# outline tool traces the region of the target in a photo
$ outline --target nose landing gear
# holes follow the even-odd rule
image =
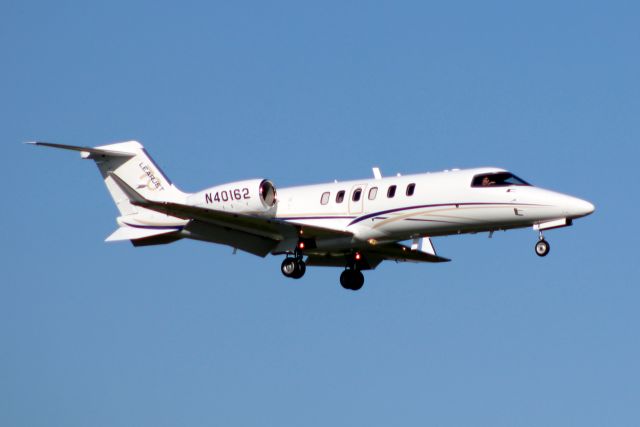
[[[535,247],[535,251],[537,255],[541,257],[545,257],[549,252],[550,251],[550,247],[549,243],[545,240],[543,235],[544,234],[540,233],[538,242],[536,242]]]

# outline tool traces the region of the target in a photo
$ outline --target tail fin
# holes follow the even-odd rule
[[[121,215],[117,220],[120,227],[106,241],[129,240],[136,245],[160,244],[180,239],[179,233],[187,221],[169,216],[131,204],[129,197],[115,181],[112,175],[116,175],[139,193],[142,197],[154,201],[184,203],[187,195],[181,191],[173,184],[153,161],[139,142],[135,141],[130,141],[95,147],[83,147],[42,142],[31,142],[31,144],[76,151],[80,152],[82,158],[94,160]]]
[[[154,162],[140,143],[136,141],[129,141],[96,147],[82,147],[42,142],[33,142],[32,144],[64,149],[79,151],[83,159],[90,159],[95,161],[101,173],[109,192],[122,215],[126,216],[140,214],[144,211],[155,216],[149,211],[131,204],[127,196],[109,174],[115,173],[130,186],[140,193],[143,197],[153,200],[160,201],[183,202],[186,195],[177,188]]]

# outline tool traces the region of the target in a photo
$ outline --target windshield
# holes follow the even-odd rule
[[[518,186],[530,186],[527,182],[508,172],[500,172],[496,173],[491,173],[476,175],[473,179],[472,183],[472,187],[501,187],[517,185]]]

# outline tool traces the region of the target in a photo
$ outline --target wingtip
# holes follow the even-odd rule
[[[56,144],[44,141],[27,141],[23,143],[25,144],[41,146],[47,146],[57,148],[62,148],[63,146],[59,144]]]

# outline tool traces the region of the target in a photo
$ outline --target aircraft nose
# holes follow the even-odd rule
[[[573,197],[568,197],[567,203],[565,205],[566,213],[571,217],[576,218],[586,216],[594,212],[595,206],[591,203],[585,200]]]

